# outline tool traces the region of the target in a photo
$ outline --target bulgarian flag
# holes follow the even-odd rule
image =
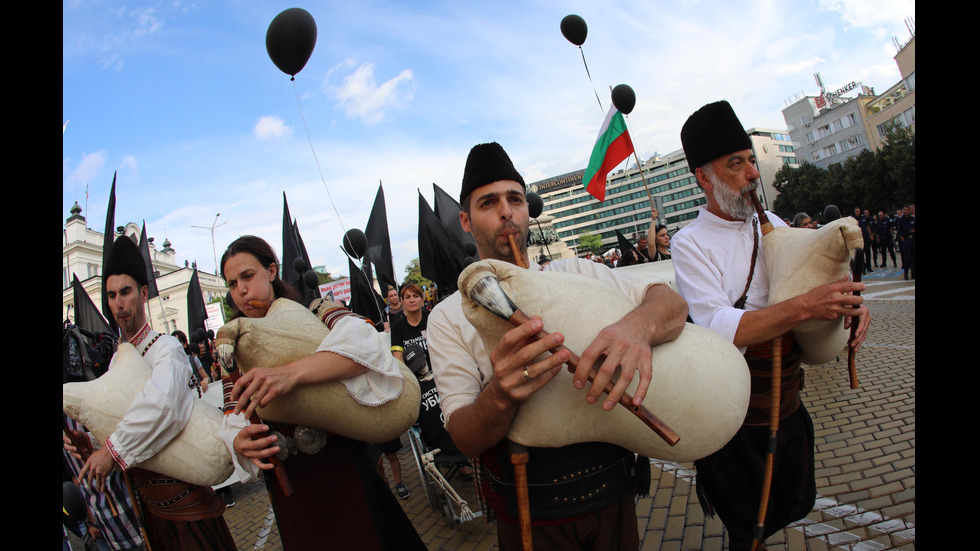
[[[634,150],[623,115],[612,104],[605,118],[583,177],[583,183],[587,192],[602,202],[604,200],[606,179],[609,172],[629,156]]]

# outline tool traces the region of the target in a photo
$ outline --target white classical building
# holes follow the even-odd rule
[[[65,224],[63,232],[63,319],[74,321],[74,304],[73,281],[76,276],[95,306],[101,311],[102,296],[101,289],[103,234],[88,228],[76,201]],[[163,244],[163,249],[157,250],[152,238],[148,238],[149,249],[160,295],[149,300],[147,306],[147,318],[153,330],[170,333],[178,329],[187,333],[187,292],[194,269],[185,261],[183,266],[177,265],[176,253],[166,239]],[[219,307],[210,304],[215,299],[224,297],[227,291],[223,281],[214,274],[198,271],[198,277],[205,304],[209,304],[209,318],[206,322],[209,329],[216,329],[223,324]],[[131,222],[116,229],[115,239],[128,238],[139,244],[141,229],[137,224]]]

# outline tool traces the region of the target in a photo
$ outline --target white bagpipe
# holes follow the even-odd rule
[[[507,438],[524,446],[559,447],[575,443],[595,441],[613,443],[644,456],[673,461],[690,461],[709,455],[727,443],[743,423],[749,404],[750,378],[745,359],[731,343],[709,330],[688,323],[676,340],[652,348],[652,379],[643,405],[681,438],[672,445],[629,407],[617,407],[609,411],[585,403],[585,391],[574,389],[571,372],[563,370],[520,407]],[[580,355],[603,328],[616,322],[638,305],[626,294],[584,275],[554,271],[531,271],[502,261],[486,260],[469,265],[458,277],[464,315],[477,330],[487,350],[492,350],[504,333],[513,328],[507,310],[519,310],[542,318],[546,332],[561,332],[572,355]],[[639,382],[637,376],[627,391],[632,394]]]
[[[97,379],[85,382],[67,383],[63,385],[63,409],[66,414],[83,425],[101,442],[105,442],[125,415],[134,399],[145,386],[151,375],[151,368],[131,344],[121,343],[114,354],[107,372]],[[191,416],[186,426],[168,445],[151,458],[136,466],[189,483],[201,486],[215,486],[227,480],[234,470],[230,454],[221,438],[222,412],[201,399],[195,398]]]
[[[404,364],[396,360],[405,384],[399,397],[380,405],[372,406],[360,403],[351,396],[342,382],[336,381],[303,386],[292,390],[289,395],[257,409],[259,416],[266,420],[307,426],[366,442],[384,442],[398,437],[414,423],[418,415],[421,392],[416,378]],[[219,360],[224,370],[230,372],[236,369],[245,374],[253,367],[278,367],[314,354],[330,330],[314,313],[288,298],[273,301],[264,318],[237,318],[222,326],[216,333],[215,342]]]
[[[839,281],[849,274],[851,251],[863,246],[862,231],[853,217],[839,218],[815,230],[811,229],[766,226],[769,220],[753,192],[752,199],[759,214],[762,227],[762,246],[765,252],[765,261],[770,284],[768,305],[773,305],[806,293],[819,286]],[[846,346],[849,334],[845,328],[843,316],[831,321],[811,320],[793,328],[793,334],[803,353],[802,362],[811,365],[818,365],[833,360]]]

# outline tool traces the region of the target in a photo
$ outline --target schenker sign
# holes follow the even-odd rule
[[[837,98],[848,92],[857,88],[861,85],[854,81],[852,81],[833,92],[829,92],[825,94],[828,99],[832,99]]]

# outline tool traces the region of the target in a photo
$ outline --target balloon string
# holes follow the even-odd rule
[[[298,93],[296,87],[294,78],[292,78],[293,86],[301,116],[315,161],[325,190],[332,207],[334,210],[344,233],[344,239],[347,239],[347,230],[343,222],[340,214],[333,200],[326,182],[317,156],[313,144]],[[360,262],[359,270],[363,275],[363,259],[358,259]],[[380,306],[373,300],[379,313],[379,318],[381,315]],[[369,285],[372,283],[369,281]]]
[[[582,56],[584,66],[591,84],[598,103],[600,108],[600,112],[604,112],[601,102],[597,93],[595,89],[594,83],[591,77],[584,54],[584,50],[579,45],[580,52]]]
[[[303,122],[314,159],[316,163],[320,177],[327,194],[332,207],[334,210],[346,236],[346,228],[344,225],[339,212],[333,200],[323,175],[321,167],[315,151],[303,110],[295,83],[294,79],[293,81],[294,93],[296,97],[300,112],[301,118]]]

